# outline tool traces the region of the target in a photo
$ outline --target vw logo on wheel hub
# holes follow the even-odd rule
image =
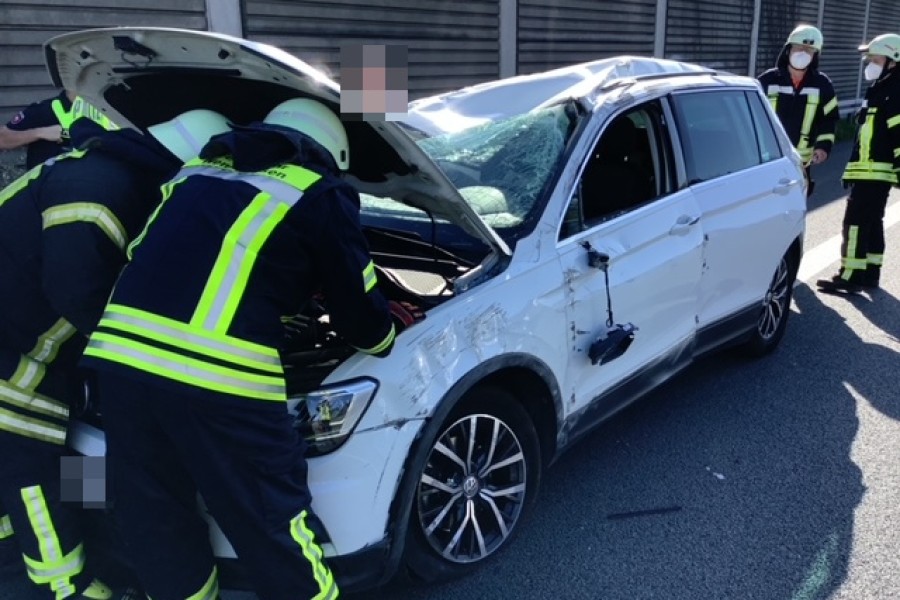
[[[476,476],[468,476],[464,481],[462,485],[463,491],[467,498],[472,498],[477,495],[480,490],[480,483]]]

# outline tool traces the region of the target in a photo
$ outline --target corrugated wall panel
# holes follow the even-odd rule
[[[607,0],[518,0],[518,73],[525,74],[621,54],[649,56],[653,54],[656,7],[656,0],[633,0],[626,2]]]
[[[4,0],[0,5],[0,77],[2,88],[0,95],[0,123],[4,123],[23,106],[54,94],[44,62],[42,44],[49,38],[68,31],[98,27],[131,25],[180,27],[198,29],[206,29],[205,0]]]
[[[826,46],[821,58],[820,69],[831,78],[839,101],[846,101],[856,97],[861,68],[860,56],[856,49],[864,37],[864,27],[866,0],[826,1],[822,30]]]
[[[327,71],[335,80],[340,81],[340,47],[345,44],[399,44],[408,46],[410,99],[497,78],[499,74],[499,0],[432,0],[428,2],[417,0],[320,0],[316,1],[274,0],[244,0],[244,30],[247,38],[276,45]]]
[[[753,20],[754,0],[669,0],[667,15],[667,37],[665,47],[665,57],[696,63],[737,74],[747,74],[750,55],[750,40]]]
[[[798,25],[802,23],[816,26],[819,12],[819,0],[762,0],[761,7],[759,35],[756,69],[753,75],[757,75],[774,66],[778,55],[781,51],[790,32]],[[823,52],[840,51],[831,45],[830,40],[826,39]]]

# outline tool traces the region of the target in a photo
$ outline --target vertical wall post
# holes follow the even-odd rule
[[[762,4],[762,0],[754,0],[754,10],[752,24],[750,44],[749,62],[747,72],[748,76],[753,77],[756,75],[757,67],[756,68],[758,50],[761,14]]]
[[[827,0],[819,0],[819,8],[817,22],[817,28],[821,31],[823,27],[824,20],[825,2]]]
[[[653,57],[658,58],[665,58],[665,43],[667,31],[667,0],[657,0],[656,14],[655,33]]]
[[[868,42],[869,40],[868,26],[870,15],[871,0],[866,0],[866,5],[862,36],[861,44]],[[856,98],[861,100],[862,98],[863,70],[861,60],[858,67],[858,76]]]
[[[241,37],[243,36],[243,29],[240,0],[206,0],[206,11],[208,30],[212,32],[221,33]]]
[[[517,16],[518,0],[499,0],[499,71],[500,79],[517,75]]]

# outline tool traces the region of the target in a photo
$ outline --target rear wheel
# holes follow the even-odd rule
[[[474,389],[445,420],[432,444],[425,448],[426,456],[424,466],[416,479],[406,549],[406,564],[416,578],[430,582],[458,577],[479,566],[509,544],[534,501],[541,477],[540,449],[537,434],[529,415],[510,393],[494,386]]]
[[[774,350],[780,342],[784,334],[790,312],[790,307],[794,282],[796,276],[797,266],[789,253],[782,258],[773,276],[765,296],[756,327],[751,337],[743,347],[746,354],[755,357],[760,357]]]

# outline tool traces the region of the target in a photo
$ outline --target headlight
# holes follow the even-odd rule
[[[288,405],[296,403],[293,411],[296,416],[295,426],[308,444],[308,454],[314,456],[325,454],[334,451],[343,444],[352,432],[369,405],[377,390],[377,382],[369,379],[359,379],[324,388],[305,394],[292,397]]]

